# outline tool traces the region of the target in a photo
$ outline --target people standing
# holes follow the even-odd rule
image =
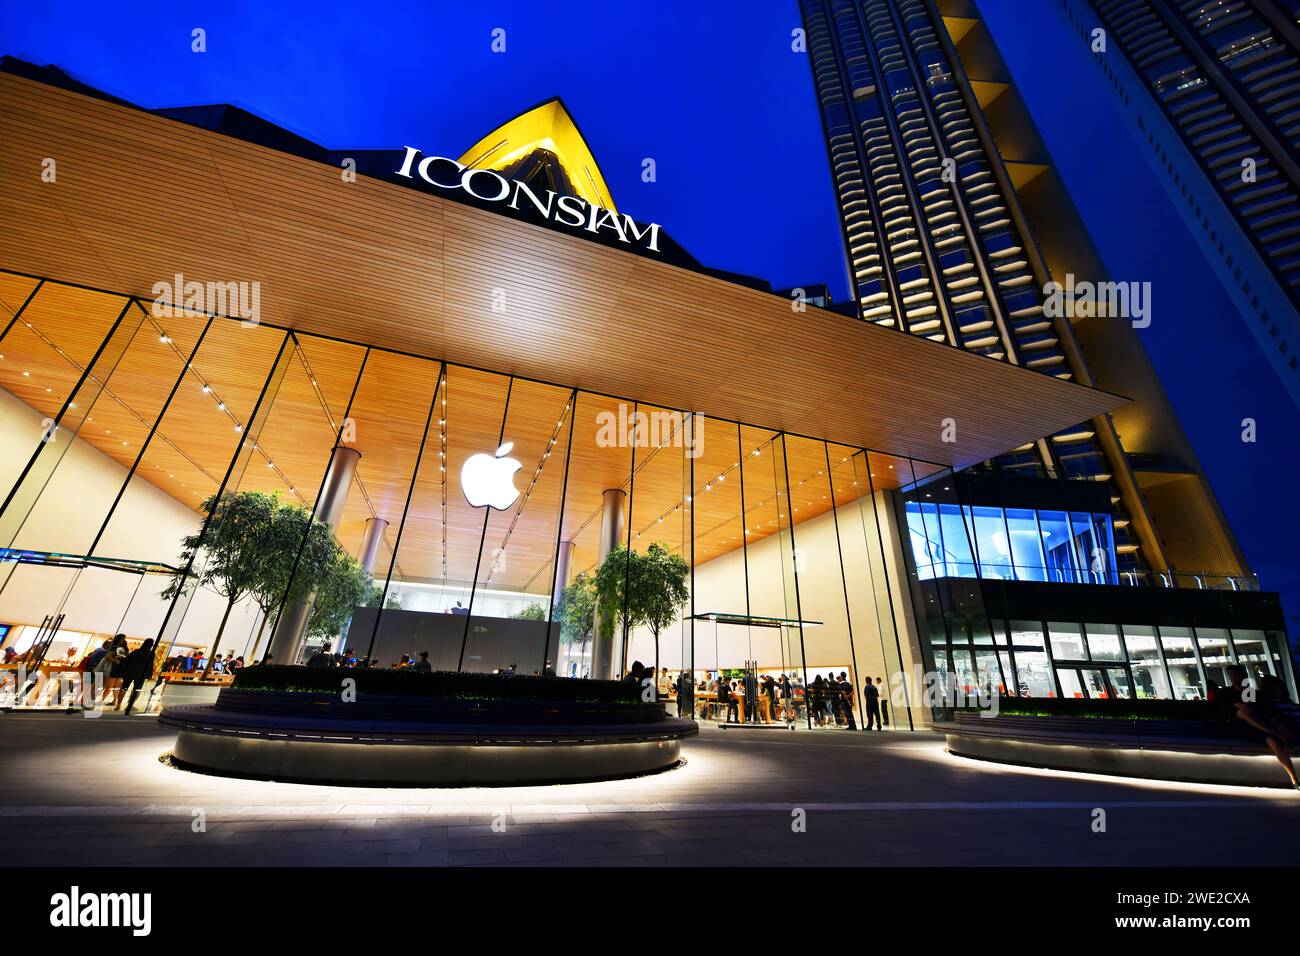
[[[874,721],[876,731],[882,731],[881,714],[879,704],[880,692],[871,677],[867,677],[864,687],[864,700],[866,707],[866,713],[865,730],[871,730]]]
[[[881,720],[884,726],[889,726],[889,705],[888,696],[886,690],[883,686],[883,678],[877,677],[875,682],[877,687],[881,716]]]
[[[113,705],[120,701],[120,690],[122,682],[121,668],[128,655],[128,647],[125,635],[120,632],[112,639],[106,652],[96,664],[94,672],[102,675],[105,692],[100,703],[107,703],[110,695],[114,696]]]
[[[857,730],[853,702],[853,687],[847,676],[847,672],[841,671],[838,682],[838,691],[842,709],[846,719],[847,729],[853,731]]]
[[[122,667],[124,673],[122,692],[117,701],[117,709],[121,709],[123,696],[130,695],[126,702],[125,713],[129,716],[145,682],[153,677],[155,659],[153,639],[146,639],[140,647],[128,654]]]

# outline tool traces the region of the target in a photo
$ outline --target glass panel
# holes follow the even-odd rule
[[[1081,698],[1085,697],[1084,685],[1079,670],[1072,668],[1057,668],[1057,676],[1060,682],[1062,697],[1067,698]]]
[[[1016,675],[1020,693],[1024,696],[1037,697],[1056,697],[1056,690],[1045,646],[1042,626],[1038,622],[1014,621],[1010,621],[1011,644],[1015,659]]]
[[[1052,622],[1048,624],[1051,642],[1052,655],[1056,661],[1081,660],[1088,660],[1080,624]]]
[[[688,432],[691,422],[687,415],[665,409],[639,405],[637,411],[636,471],[632,483],[630,518],[633,550],[644,557],[654,554],[663,567],[672,567],[675,558],[685,563],[689,583],[690,540],[689,515],[682,506],[689,491],[689,462],[686,457]],[[690,615],[689,597],[670,622],[653,627],[644,622],[632,632],[628,658],[655,668],[657,694],[671,699],[676,691],[677,676],[689,663],[688,630],[686,618]]]
[[[1267,675],[1277,676],[1276,665],[1267,647],[1266,637],[1263,631],[1238,629],[1231,630],[1231,637],[1239,662],[1246,667],[1251,677],[1257,680]]]
[[[784,440],[789,471],[790,498],[796,559],[795,564],[802,618],[807,622],[818,621],[820,625],[804,624],[804,650],[811,679],[824,674],[831,706],[829,720],[834,725],[853,728],[866,725],[862,709],[862,677],[882,678],[878,690],[883,698],[888,695],[889,675],[880,666],[872,671],[861,670],[857,646],[870,634],[878,638],[874,624],[866,634],[850,628],[844,585],[845,571],[841,558],[842,539],[851,532],[850,516],[860,523],[857,489],[851,450],[837,446],[832,460],[824,442],[787,435]],[[757,465],[761,459],[752,456],[751,461]]]
[[[1084,583],[1100,583],[1102,579],[1098,571],[1105,557],[1099,553],[1098,543],[1092,527],[1091,515],[1087,513],[1069,513],[1076,567],[1079,569],[1079,580]]]
[[[1100,669],[1080,669],[1079,674],[1089,698],[1096,699],[1106,699],[1111,696]]]
[[[1132,691],[1127,673],[1122,667],[1106,668],[1106,674],[1110,684],[1116,696],[1121,699],[1131,699]]]
[[[738,470],[739,430],[737,425],[706,418],[700,430],[701,442],[693,467],[694,559],[695,614],[736,614],[748,616],[750,611],[745,548],[743,542],[741,481]],[[722,682],[729,688],[732,678],[722,675],[723,667],[737,673],[750,650],[748,627],[707,619],[699,622],[695,630],[695,675],[697,679],[696,713],[706,718],[722,720],[728,718],[729,692],[718,693]],[[733,718],[740,719],[740,708],[737,700]]]
[[[374,542],[373,589],[365,607],[355,610],[346,632],[345,650],[360,660],[372,659],[376,666],[412,665],[426,652],[431,670],[457,670],[467,620],[461,615],[454,623],[444,616],[450,587],[466,607],[472,573],[453,562],[443,571],[443,526],[448,516],[441,503],[451,501],[449,471],[443,471],[444,435],[455,434],[446,423],[446,387],[439,384],[439,363],[373,350],[367,360],[348,413],[355,447],[361,454],[348,495],[339,531],[340,540],[356,554],[364,552],[367,532]],[[475,532],[473,547],[476,554],[479,537]],[[318,352],[314,342],[308,357]]]
[[[1078,581],[1069,525],[1065,512],[1041,511],[1039,515],[1043,544],[1047,566],[1047,576],[1049,580],[1059,583],[1074,583]]]
[[[486,522],[473,592],[464,669],[491,671],[508,668],[518,673],[540,674],[548,662],[547,648],[559,642],[550,633],[551,586],[570,423],[570,390],[519,379],[510,380],[505,398],[497,400],[501,385],[479,372],[472,380],[453,367],[448,376],[449,469],[461,503],[476,509]]]
[[[944,503],[936,506],[944,576],[977,577],[977,572],[968,534],[968,526],[965,521],[961,507],[956,504]]]
[[[1203,699],[1206,693],[1201,678],[1190,629],[1185,627],[1161,626],[1158,630],[1169,672],[1174,699]]]
[[[1231,684],[1226,671],[1234,662],[1228,640],[1228,633],[1226,629],[1197,627],[1195,631],[1205,675],[1207,679],[1220,687],[1226,687]]]
[[[1035,512],[1027,509],[1006,509],[1006,516],[1014,565],[1017,579],[1024,580],[1043,581],[1047,579],[1045,558],[1042,551],[1042,541]]]
[[[1121,649],[1119,633],[1119,628],[1112,624],[1101,624],[1087,623],[1085,627],[1088,645],[1092,660],[1103,661],[1121,661],[1125,659]]]
[[[1137,699],[1150,698],[1168,699],[1172,696],[1169,681],[1159,655],[1154,628],[1141,625],[1124,625],[1123,630],[1124,643],[1128,651]]]
[[[1012,570],[1010,545],[1001,509],[977,506],[968,509],[973,523],[976,550],[982,577],[1009,579],[1015,577]]]
[[[603,559],[602,518],[606,510],[605,491],[609,491],[610,515],[617,515],[620,496],[626,496],[631,483],[632,451],[630,434],[633,405],[607,397],[580,392],[576,401],[559,547],[570,554],[561,594],[567,586],[573,596],[591,587]],[[581,615],[566,619],[558,634],[557,674],[583,678],[591,673],[598,615],[584,620]],[[626,545],[627,531],[625,519],[615,532],[619,543]],[[629,504],[622,497],[623,516]]]

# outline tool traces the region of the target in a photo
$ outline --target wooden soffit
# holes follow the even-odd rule
[[[186,280],[259,282],[262,322],[880,451],[960,467],[985,459],[1118,407],[1123,398],[811,307],[799,313],[783,298],[403,187],[362,177],[348,183],[337,169],[145,112],[10,75],[0,77],[0,268],[152,300],[154,285],[181,273]],[[53,183],[41,176],[47,158],[56,163]],[[943,441],[948,419],[955,423],[955,441]],[[774,202],[772,229],[783,228]]]

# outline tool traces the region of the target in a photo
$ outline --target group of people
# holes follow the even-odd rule
[[[778,675],[749,672],[738,678],[707,670],[697,682],[689,671],[682,671],[673,676],[666,667],[659,670],[634,662],[624,679],[640,682],[653,679],[659,699],[676,701],[679,715],[715,719],[728,723],[748,722],[752,723],[793,722],[806,715],[814,726],[857,730],[854,688],[846,671],[817,674],[805,685],[798,675],[782,673]],[[863,712],[866,718],[866,730],[881,730],[889,724],[888,703],[881,678],[867,678],[863,690]]]
[[[331,643],[326,643],[318,650],[307,657],[306,666],[314,668],[377,669],[383,666],[377,657],[359,656],[350,649],[340,652],[333,652]],[[415,654],[403,654],[399,660],[389,665],[390,669],[404,670],[427,673],[432,672],[429,651],[420,651]],[[517,664],[511,664],[494,672],[503,676],[513,676],[519,673]],[[556,676],[551,662],[547,661],[542,673],[546,676]],[[262,663],[270,663],[269,655]]]
[[[155,658],[153,639],[146,639],[134,650],[130,649],[125,634],[119,633],[91,651],[79,662],[78,668],[81,672],[102,676],[104,693],[98,704],[120,710],[125,700],[125,713],[130,714],[143,685],[154,676]],[[83,706],[88,702],[81,700]]]
[[[211,659],[210,666],[204,650],[197,649],[191,652],[173,655],[164,661],[161,671],[165,673],[198,673],[206,671],[209,673],[233,675],[245,666],[244,658],[231,652],[224,655],[218,653]]]

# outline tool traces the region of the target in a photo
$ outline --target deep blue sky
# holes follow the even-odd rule
[[[331,148],[411,145],[456,155],[501,121],[557,93],[570,107],[597,156],[618,205],[639,219],[660,222],[704,264],[763,277],[777,287],[827,281],[838,299],[847,295],[844,261],[824,145],[806,56],[790,51],[790,33],[799,23],[795,0],[660,0],[650,4],[563,0],[546,3],[320,3],[283,6],[271,2],[192,4],[146,0],[110,5],[0,0],[0,51],[64,67],[84,81],[147,107],[232,102]],[[1300,469],[1300,419],[1125,129],[1054,3],[1037,0],[980,0],[988,20],[1114,277],[1152,281],[1157,312],[1151,327],[1141,334],[1264,587],[1283,591],[1294,634],[1300,606],[1300,563],[1292,558],[1300,512],[1293,486]],[[1260,422],[1258,444],[1240,442],[1240,420],[1248,416]],[[207,53],[191,53],[191,29],[207,30]],[[641,182],[641,163],[647,156],[657,162],[658,182]],[[506,29],[506,53],[491,53],[491,30]]]

